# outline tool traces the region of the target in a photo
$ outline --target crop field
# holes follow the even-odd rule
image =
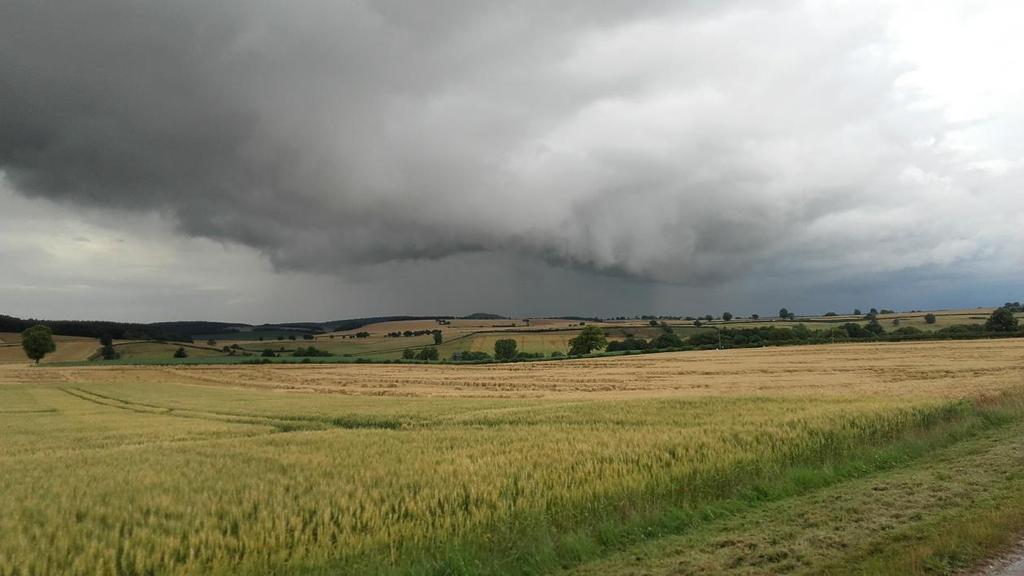
[[[188,356],[192,358],[213,357],[224,356],[221,351],[206,346],[184,345],[173,343],[141,342],[130,342],[128,343],[118,344],[115,348],[124,360],[142,361],[163,360],[170,358],[179,347],[184,347]],[[94,352],[96,348],[95,341],[92,340]]]
[[[1024,342],[1008,340],[845,345],[680,353],[542,363],[487,365],[337,365],[32,367],[9,362],[0,371],[0,574],[156,574],[199,573],[299,574],[776,573],[930,573],[968,568],[1007,545],[1024,525]],[[949,539],[951,521],[959,538]]]
[[[374,323],[351,331],[315,335],[309,341],[296,331],[271,331],[195,336],[193,342],[115,341],[122,363],[157,363],[169,361],[178,347],[184,346],[189,354],[189,361],[213,361],[219,358],[228,363],[259,355],[267,347],[286,357],[300,347],[314,346],[337,357],[389,360],[400,359],[405,349],[419,350],[434,343],[432,335],[389,337],[392,332],[441,330],[444,343],[437,348],[441,358],[446,359],[456,352],[477,351],[492,353],[495,340],[506,338],[516,339],[519,351],[549,355],[554,352],[567,352],[570,341],[583,326],[579,321],[562,319],[502,320],[452,320],[446,325],[429,319]],[[840,316],[805,318],[793,321],[739,319],[728,322],[717,320],[702,327],[694,327],[693,322],[674,320],[665,322],[682,338],[724,326],[737,329],[772,326],[782,328],[803,324],[812,329],[836,328],[848,322],[866,323],[863,317]],[[937,311],[935,324],[926,324],[923,313],[906,313],[879,316],[879,320],[887,330],[910,326],[929,331],[960,324],[983,324],[991,309],[960,311]],[[43,363],[99,361],[99,343],[96,339],[57,336],[58,351],[44,358]],[[651,326],[648,321],[634,319],[594,323],[603,329],[610,341],[633,337],[653,339],[663,331],[659,326]],[[20,348],[20,335],[12,333],[0,333],[0,363],[27,361]],[[233,359],[221,350],[224,346],[237,347]],[[356,332],[365,332],[367,337],[355,338]]]
[[[100,347],[95,339],[64,336],[55,336],[54,339],[57,346],[57,351],[49,355],[45,360],[49,362],[74,361],[86,360]],[[9,333],[0,333],[0,363],[21,363],[29,361],[21,347],[21,339],[19,334]]]

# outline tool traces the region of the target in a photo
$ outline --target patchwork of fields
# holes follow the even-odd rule
[[[286,357],[298,348],[311,346],[339,357],[392,360],[401,358],[406,348],[415,351],[434,344],[434,338],[428,333],[415,336],[390,336],[395,333],[440,330],[444,342],[437,347],[440,359],[447,359],[457,352],[475,351],[493,353],[495,340],[507,338],[515,340],[519,351],[532,354],[568,353],[571,341],[582,327],[581,321],[564,319],[503,320],[451,320],[444,324],[427,319],[374,323],[352,330],[312,335],[306,340],[300,332],[286,330],[203,335],[194,337],[194,342],[116,341],[115,348],[124,362],[155,363],[169,361],[179,347],[184,347],[190,359],[212,359],[229,357],[224,348],[234,349],[233,356],[259,356],[266,348]],[[865,323],[864,317],[840,316],[831,317],[802,318],[797,321],[756,321],[745,319],[723,322],[718,320],[697,328],[692,322],[673,320],[665,322],[682,338],[719,328],[793,327],[802,324],[814,330],[839,327],[848,322]],[[984,322],[991,309],[939,311],[933,324],[926,323],[924,312],[879,315],[879,320],[888,331],[910,326],[928,332],[959,324],[978,324]],[[58,351],[44,359],[44,363],[98,360],[99,344],[95,339],[57,336]],[[631,319],[595,323],[603,329],[610,341],[633,337],[654,339],[663,331],[659,326],[649,326],[648,321]],[[0,363],[28,361],[20,348],[20,335],[0,332]],[[360,332],[364,337],[354,337]]]
[[[39,368],[10,363],[0,368],[0,574],[266,573],[419,574],[542,573],[571,569],[581,573],[703,573],[728,567],[733,573],[808,572],[876,563],[874,572],[925,572],[929,562],[969,565],[1005,542],[973,533],[960,538],[975,547],[950,561],[941,541],[894,547],[889,536],[955,517],[963,527],[993,511],[980,496],[997,495],[1012,507],[1024,501],[1019,459],[1024,395],[1024,341],[1009,340],[850,345],[680,353],[543,363],[466,366],[422,365],[114,366]],[[892,498],[889,508],[907,512],[885,523],[829,532],[827,547],[787,542],[780,518],[819,511],[818,528],[869,513],[886,478],[929,486],[932,500]],[[1018,514],[986,522],[1011,535]],[[970,478],[956,467],[969,460],[986,470]],[[887,560],[880,566],[873,549],[884,550]]]

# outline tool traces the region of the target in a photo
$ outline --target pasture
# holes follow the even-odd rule
[[[102,366],[38,368],[9,362],[0,369],[0,574],[276,573],[281,574],[606,574],[831,572],[920,573],[967,568],[1003,547],[1021,525],[1024,484],[1018,465],[1024,453],[1024,341],[1004,340],[845,345],[678,353],[540,363],[457,366],[429,365]],[[939,526],[957,525],[955,542]]]

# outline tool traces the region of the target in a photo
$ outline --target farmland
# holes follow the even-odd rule
[[[267,573],[417,574],[544,573],[616,574],[793,572],[908,573],[968,568],[1009,544],[1021,526],[1024,485],[1018,465],[1024,453],[1024,341],[1016,340],[866,344],[677,353],[536,363],[459,366],[444,365],[84,366],[37,368],[14,362],[0,366],[0,507],[0,573]],[[955,542],[938,527],[957,524]]]
[[[267,348],[282,356],[288,356],[298,348],[312,346],[335,357],[335,361],[362,358],[374,361],[386,361],[400,359],[406,350],[418,351],[435,343],[430,331],[440,331],[443,343],[437,347],[439,359],[447,359],[457,352],[478,352],[493,353],[495,340],[514,339],[520,352],[549,356],[554,353],[567,354],[571,341],[583,327],[582,321],[565,319],[512,319],[484,320],[452,319],[442,323],[432,319],[373,322],[355,329],[329,332],[304,332],[298,329],[282,330],[259,329],[197,335],[187,340],[115,340],[114,345],[123,363],[159,363],[169,361],[178,347],[185,347],[189,362],[241,362],[246,357],[260,356]],[[847,323],[866,324],[864,317],[844,316],[820,316],[786,320],[777,319],[757,320],[747,318],[724,321],[720,319],[695,326],[693,321],[669,320],[663,322],[682,338],[702,333],[714,334],[716,329],[793,328],[801,325],[813,330],[837,329]],[[992,309],[935,311],[935,322],[928,323],[923,312],[878,315],[878,320],[886,330],[919,329],[926,335],[955,325],[982,325]],[[100,361],[98,340],[79,337],[57,336],[58,351],[45,358],[42,362]],[[653,339],[662,332],[661,326],[652,326],[648,320],[630,319],[588,323],[601,327],[611,342],[629,337]],[[0,333],[0,363],[27,360],[20,348],[20,335],[13,333]]]

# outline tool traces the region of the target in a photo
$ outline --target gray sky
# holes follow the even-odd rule
[[[23,316],[128,319],[323,320],[372,314],[461,314],[480,310],[520,315],[770,313],[782,306],[804,312],[876,307],[967,307],[1020,299],[1024,268],[1024,106],[1023,5],[1013,1],[834,2],[478,1],[395,2],[204,0],[83,0],[60,6],[34,0],[5,0],[0,12],[0,312]]]

